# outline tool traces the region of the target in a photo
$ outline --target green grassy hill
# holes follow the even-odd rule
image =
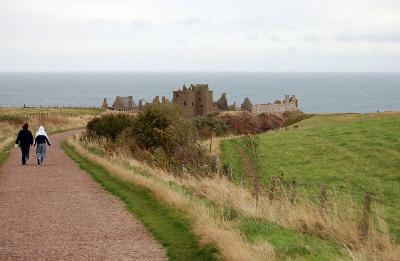
[[[400,196],[400,113],[373,113],[369,114],[352,114],[318,115],[296,124],[298,128],[290,127],[287,131],[267,133],[261,136],[261,161],[260,165],[263,182],[267,183],[272,175],[283,173],[286,180],[295,178],[299,185],[309,190],[314,190],[322,183],[335,187],[339,191],[343,191],[362,196],[364,191],[372,192],[385,203],[400,208],[399,200]],[[223,140],[221,144],[222,160],[233,165],[235,178],[239,180],[242,175],[246,177],[251,170],[250,162],[247,158],[246,150],[240,139]],[[390,207],[386,207],[387,214],[392,231],[399,237],[400,233],[400,224],[399,220],[400,212]]]

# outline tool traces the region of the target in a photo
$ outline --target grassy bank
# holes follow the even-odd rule
[[[314,235],[311,231],[304,233],[291,224],[293,228],[287,228],[290,224],[281,225],[270,215],[279,216],[281,212],[286,216],[293,216],[301,226],[308,226],[307,221],[311,226],[315,222],[324,222],[313,208],[303,209],[303,205],[300,204],[294,208],[288,205],[282,206],[270,206],[264,198],[257,209],[254,204],[254,199],[248,191],[242,190],[225,179],[213,178],[198,178],[187,176],[183,178],[179,178],[158,169],[154,169],[121,155],[109,158],[96,148],[96,144],[92,144],[79,152],[90,157],[90,161],[95,161],[111,170],[112,175],[123,176],[133,180],[137,178],[146,180],[143,186],[151,188],[153,194],[157,195],[157,199],[164,202],[188,215],[195,223],[194,227],[200,227],[195,230],[201,239],[214,244],[224,253],[226,253],[225,260],[243,260],[245,256],[249,260],[283,260],[290,259],[313,260],[343,260],[350,259],[347,255],[347,251],[341,244],[337,242],[335,237]],[[310,219],[307,215],[317,215],[315,220]],[[304,215],[309,220],[304,221]],[[331,234],[336,234],[335,228]],[[328,224],[328,226],[335,226],[335,224]],[[292,213],[287,213],[288,208]],[[137,181],[140,185],[143,181]],[[174,202],[170,202],[172,196]],[[327,231],[333,229],[328,227]],[[354,248],[352,251],[357,252]]]
[[[131,183],[125,182],[116,177],[111,175],[102,167],[82,157],[70,146],[63,144],[63,148],[70,157],[79,164],[80,168],[84,170],[88,173],[108,191],[121,199],[126,205],[129,211],[131,212],[142,221],[160,243],[166,248],[168,256],[171,260],[215,260],[214,256],[215,250],[211,247],[200,247],[198,239],[190,229],[189,221],[180,213],[176,210],[167,206],[155,198],[149,190]]]
[[[316,192],[319,184],[323,183],[335,188],[338,192],[361,199],[364,191],[373,192],[376,197],[386,204],[397,206],[400,195],[400,160],[400,113],[374,113],[370,114],[318,115],[298,123],[299,128],[291,128],[287,131],[281,132],[272,132],[261,136],[261,176],[264,183],[268,183],[271,176],[283,174],[287,180],[295,179],[300,187],[310,191]],[[246,179],[251,169],[247,159],[246,150],[240,139],[223,140],[221,147],[223,161],[231,163],[234,169],[234,173],[237,182],[243,175]],[[385,206],[392,232],[399,238],[400,232],[400,226],[398,220],[399,213],[389,206]]]

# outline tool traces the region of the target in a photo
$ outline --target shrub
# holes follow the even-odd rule
[[[274,114],[259,114],[261,115],[257,115],[258,127],[258,132],[260,133],[275,129],[281,128],[284,122],[282,118]]]
[[[196,127],[199,135],[203,138],[208,138],[215,135],[216,136],[220,136],[225,135],[227,134],[229,130],[228,126],[225,122],[221,120],[216,118],[214,114],[209,114],[206,116],[199,116],[193,119],[194,124]]]
[[[313,114],[306,114],[300,111],[296,112],[284,112],[283,115],[284,118],[283,127],[286,127],[292,125],[296,123],[314,116]]]
[[[259,128],[257,119],[255,116],[248,112],[238,112],[236,113],[225,113],[227,114],[221,113],[223,114],[218,115],[218,118],[226,123],[231,133],[237,135],[251,133],[257,133],[259,132]]]
[[[167,154],[172,155],[177,148],[188,146],[196,142],[196,132],[194,126],[190,121],[183,117],[182,112],[176,107],[172,105],[163,105],[154,104],[145,106],[143,110],[139,114],[133,126],[133,134],[136,140],[136,143],[143,148],[153,151],[158,148],[162,148]]]
[[[131,116],[123,114],[108,114],[110,115],[105,115],[93,119],[87,124],[87,128],[88,134],[96,134],[97,136],[104,137],[113,141],[115,141],[125,128],[132,127],[135,119]]]
[[[190,166],[190,169],[195,169],[203,164],[206,157],[204,148],[198,144],[196,128],[192,121],[185,118],[180,110],[173,105],[155,104],[151,104],[144,107],[135,118],[123,114],[109,115],[104,116],[94,119],[87,124],[87,141],[91,138],[98,140],[103,136],[109,146],[108,151],[113,154],[123,154],[132,156],[139,160],[145,161],[149,164],[170,170],[176,173],[182,170],[184,166]]]

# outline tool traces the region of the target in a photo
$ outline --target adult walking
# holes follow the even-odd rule
[[[44,160],[46,152],[46,142],[50,147],[51,145],[48,136],[43,126],[40,126],[37,133],[36,134],[34,146],[36,146],[36,151],[37,161],[38,165],[44,165]]]
[[[33,136],[30,130],[29,129],[28,123],[26,123],[22,126],[22,130],[19,131],[15,144],[15,147],[19,146],[21,150],[22,156],[22,165],[30,164],[29,163],[29,156],[30,146],[33,145]]]

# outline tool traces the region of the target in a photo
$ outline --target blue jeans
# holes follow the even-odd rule
[[[36,154],[38,162],[43,163],[44,161],[46,150],[46,144],[44,143],[42,144],[37,144],[36,150]]]

